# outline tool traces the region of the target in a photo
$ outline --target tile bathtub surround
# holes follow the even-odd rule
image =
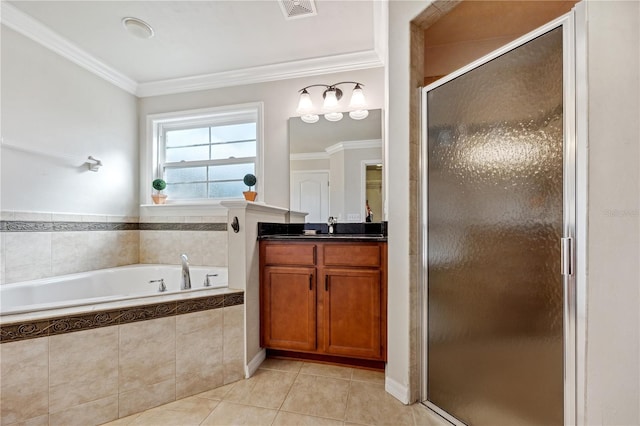
[[[238,292],[153,304],[136,306],[114,310],[93,312],[85,314],[49,318],[32,321],[26,321],[11,323],[4,323],[0,325],[0,340],[1,344],[74,332],[135,322],[215,309],[235,307],[244,305],[244,292]],[[243,325],[237,318],[233,317],[234,325]]]
[[[153,305],[130,311],[125,322],[113,325],[112,316],[99,314],[110,326],[84,329],[64,334],[46,334],[42,337],[10,342],[1,345],[0,369],[1,381],[0,403],[2,418],[0,424],[36,424],[95,425],[114,420],[205,391],[215,393],[215,389],[224,385],[227,371],[237,380],[243,377],[243,366],[234,364],[233,360],[242,359],[244,348],[242,342],[242,322],[236,319],[242,317],[244,307],[242,293],[225,294],[216,302],[194,304],[191,309],[178,303],[173,310],[165,304]],[[158,316],[147,321],[143,318],[158,311]],[[86,322],[77,318],[72,324]]]
[[[227,229],[226,216],[175,216],[142,218],[127,216],[88,215],[76,214],[2,211],[0,215],[0,231],[2,235],[0,284],[16,282],[140,263],[150,263],[179,264],[179,254],[188,253],[192,265],[227,266]]]
[[[404,425],[445,426],[450,424],[419,404],[405,406],[384,391],[384,373],[343,367],[339,367],[288,360],[282,360],[267,358],[253,377],[210,391],[202,393],[139,413],[108,424],[108,426],[163,425],[179,424],[184,425],[324,425],[328,426],[355,425]]]

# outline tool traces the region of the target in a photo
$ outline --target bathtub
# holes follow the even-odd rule
[[[226,267],[190,266],[191,290],[180,290],[181,274],[181,265],[161,265],[139,264],[98,270],[29,281],[0,285],[0,315],[4,316],[22,313],[105,304],[112,302],[149,298],[156,296],[179,296],[228,286],[228,271]],[[159,293],[159,283],[153,281],[164,279],[166,291]],[[204,287],[205,277],[210,274],[209,280],[210,286]]]

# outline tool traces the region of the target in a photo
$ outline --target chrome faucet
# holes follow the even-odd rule
[[[332,217],[334,216],[329,216],[327,224],[328,224],[328,232],[329,234],[333,234],[334,232],[334,226],[337,222],[337,218]]]
[[[182,254],[181,257],[182,265],[181,286],[181,290],[184,290],[191,289],[190,273],[188,259],[186,254]]]

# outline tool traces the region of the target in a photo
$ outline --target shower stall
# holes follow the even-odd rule
[[[570,13],[423,89],[422,98],[422,308],[422,399],[425,404],[453,422],[478,425],[560,425],[571,418],[574,376],[571,367],[574,345],[573,249],[575,224],[575,170],[573,38],[572,17]]]

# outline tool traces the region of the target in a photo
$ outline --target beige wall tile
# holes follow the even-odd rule
[[[216,388],[223,385],[224,378],[223,355],[223,313],[221,309],[217,309],[176,316],[176,398],[182,398]]]
[[[49,341],[46,337],[18,342],[0,344],[0,397],[1,415],[0,422],[4,425],[24,421],[48,414],[48,361]]]
[[[170,379],[159,383],[150,385],[146,385],[133,390],[122,392],[119,395],[119,417],[123,417],[165,404],[175,400],[175,376]]]
[[[13,220],[20,221],[52,221],[52,212],[43,212],[21,211],[14,211],[14,216]]]
[[[70,213],[52,213],[52,220],[54,221],[65,222],[82,222],[82,218],[83,216],[82,214]]]
[[[224,385],[242,379],[244,375],[244,305],[239,305],[230,307],[223,308],[224,314],[224,328],[223,353],[224,375]]]
[[[0,220],[10,221],[15,219],[15,212],[13,211],[0,211]]]
[[[136,391],[140,394],[145,388],[148,392],[150,385],[165,383],[169,380],[173,381],[175,386],[176,358],[176,342],[175,338],[176,322],[176,317],[169,317],[121,325],[119,327],[119,392]]]
[[[100,425],[118,418],[118,399],[117,395],[112,395],[108,397],[95,400],[56,412],[52,412],[49,417],[49,425],[80,426]]]
[[[185,231],[140,231],[140,262],[145,263],[176,264],[180,264],[180,254],[187,253],[191,263],[196,264],[193,259],[188,250],[184,250],[185,242],[180,234]]]
[[[92,260],[89,249],[91,232],[59,232],[51,233],[52,263],[52,275],[55,276],[91,270],[90,264]]]
[[[195,265],[227,266],[227,233],[222,231],[168,231],[140,231],[140,263],[176,264],[180,263],[180,255],[184,253],[188,256],[190,264]]]
[[[200,236],[200,244],[202,251],[203,260],[204,264],[214,266],[228,266],[228,232],[222,231],[208,231],[202,233]]]
[[[118,392],[118,327],[105,327],[102,328],[60,335],[50,337],[49,360],[49,410],[53,413],[58,412],[99,399],[116,396]]]
[[[5,275],[6,282],[14,282],[41,278],[51,273],[52,251],[52,247],[51,234],[44,232],[3,232]]]
[[[27,265],[11,268],[5,268],[5,278],[4,283],[12,283],[33,280],[51,276],[51,264],[40,264]]]
[[[14,423],[10,426],[49,426],[49,415],[47,414],[45,415],[44,415],[29,419],[21,422],[15,423]]]

